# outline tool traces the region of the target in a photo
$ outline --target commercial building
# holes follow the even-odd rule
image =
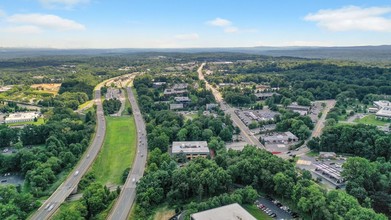
[[[323,159],[335,159],[337,155],[336,154],[335,152],[319,152],[319,157]]]
[[[185,106],[181,103],[177,103],[179,104],[170,104],[170,110],[174,110],[183,109],[184,107]]]
[[[196,213],[190,215],[191,219],[192,220],[255,220],[257,219],[253,216],[237,203],[233,203],[233,204],[228,205]]]
[[[379,118],[387,119],[391,119],[391,102],[383,100],[379,100],[381,101],[374,101],[374,106],[379,110],[376,113],[376,117]]]
[[[295,112],[299,113],[301,115],[306,115],[310,112],[311,108],[310,106],[304,106],[298,105],[294,103],[292,104],[287,106],[286,108]]]
[[[206,141],[181,141],[177,142],[173,142],[172,145],[172,152],[171,150],[172,155],[184,154],[188,160],[199,157],[206,157],[211,154],[210,153],[208,146]]]
[[[178,83],[180,84],[175,84],[170,88],[165,89],[164,91],[164,95],[167,96],[176,95],[185,94],[187,93],[187,89],[188,85],[187,83]]]
[[[174,98],[175,102],[182,103],[187,103],[191,102],[191,99],[188,97],[176,97]]]
[[[289,132],[282,132],[270,134],[264,135],[261,136],[261,139],[267,144],[286,144],[299,141],[299,138],[292,133],[288,131]]]
[[[26,112],[22,113],[17,113],[11,114],[7,117],[6,117],[4,122],[7,124],[11,123],[15,123],[24,122],[34,121],[35,118],[39,118],[39,116],[40,116],[38,112]]]
[[[247,126],[253,122],[268,121],[274,120],[274,117],[280,113],[268,110],[249,110],[243,111],[239,110],[235,110],[235,112],[245,125],[247,125]]]
[[[213,103],[209,103],[211,104],[206,104],[206,110],[213,110],[215,108],[219,106],[220,105]]]
[[[256,96],[258,100],[265,100],[270,97],[273,97],[273,95],[280,95],[280,94],[273,92],[269,92],[265,93],[255,93],[255,97]]]
[[[316,165],[315,171],[325,177],[329,179],[338,184],[340,184],[344,183],[344,179],[341,174],[341,170],[335,168],[323,163],[320,163]]]
[[[166,84],[166,82],[154,82],[153,84],[153,88],[159,88]]]

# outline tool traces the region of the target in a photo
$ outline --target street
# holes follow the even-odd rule
[[[144,121],[136,100],[131,88],[129,87],[127,88],[128,96],[129,100],[131,104],[136,124],[137,134],[137,154],[131,170],[123,187],[122,188],[120,195],[110,213],[108,219],[117,220],[126,220],[130,212],[132,206],[135,199],[136,193],[136,185],[139,180],[143,175],[145,168],[147,160],[147,142],[145,122]]]
[[[230,115],[231,118],[235,125],[240,128],[242,136],[243,136],[245,142],[251,145],[257,146],[257,147],[261,148],[265,148],[260,142],[252,133],[248,127],[243,123],[235,113],[234,110],[236,110],[224,102],[221,93],[215,88],[214,88],[206,81],[202,72],[203,66],[204,68],[205,63],[202,63],[202,64],[197,71],[199,79],[204,81],[207,89],[211,90],[214,96],[216,101],[220,106],[220,107],[226,114]]]
[[[94,91],[94,101],[97,106],[97,118],[96,133],[92,143],[87,150],[73,170],[68,176],[67,178],[56,190],[42,205],[31,217],[31,219],[36,220],[40,220],[49,219],[56,211],[65,200],[74,190],[83,176],[87,171],[92,164],[94,160],[101,148],[103,143],[106,130],[106,125],[102,105],[101,100],[101,96],[100,87]]]

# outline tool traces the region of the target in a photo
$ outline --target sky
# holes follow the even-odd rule
[[[242,0],[238,1],[230,0],[0,0],[0,47],[63,48],[67,49],[76,48],[184,48],[229,47],[280,46],[350,46],[373,45],[391,45],[391,0],[279,0]]]

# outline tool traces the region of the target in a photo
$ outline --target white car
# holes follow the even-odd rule
[[[77,170],[74,175],[75,176],[77,176],[79,173],[79,171]]]

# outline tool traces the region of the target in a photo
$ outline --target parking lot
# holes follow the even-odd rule
[[[257,199],[255,203],[259,209],[267,214],[271,217],[278,219],[291,219],[298,218],[298,215],[290,210],[289,207],[284,206],[282,203],[277,200],[270,198],[271,197],[267,198],[262,197],[258,199]]]
[[[18,185],[23,185],[24,181],[24,179],[19,175],[10,173],[6,173],[4,174],[0,174],[0,184],[3,185],[7,184]]]

